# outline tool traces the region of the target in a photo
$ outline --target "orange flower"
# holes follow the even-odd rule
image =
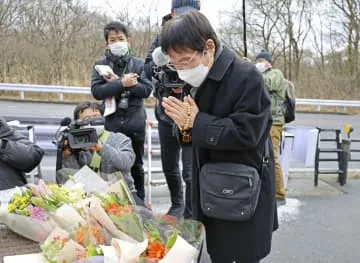
[[[164,257],[165,253],[165,247],[162,243],[158,242],[149,242],[147,250],[147,258],[160,259],[161,259]]]
[[[84,246],[85,240],[85,233],[83,232],[87,231],[83,228],[85,227],[80,227],[75,233],[75,241],[80,244]]]
[[[101,245],[105,244],[105,239],[101,232],[101,229],[97,226],[81,226],[75,233],[75,241],[85,247],[89,245],[88,242],[90,242],[90,241],[86,239],[92,238],[91,239],[96,243],[92,245],[94,245],[103,244]]]

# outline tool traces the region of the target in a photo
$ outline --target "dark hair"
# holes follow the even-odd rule
[[[176,16],[164,24],[161,33],[161,46],[164,52],[167,53],[169,49],[173,49],[176,51],[185,50],[183,49],[188,48],[202,52],[205,46],[205,42],[209,39],[211,39],[215,42],[216,50],[219,46],[220,42],[215,32],[206,16],[198,11],[189,11],[179,16]]]
[[[110,31],[120,32],[124,33],[126,37],[130,37],[129,36],[128,28],[123,24],[117,21],[115,21],[108,23],[104,28],[104,37],[107,42],[108,40],[108,36]]]
[[[75,108],[73,113],[74,117],[74,120],[78,120],[80,116],[81,113],[85,110],[90,108],[91,109],[95,110],[99,110],[102,116],[104,112],[103,106],[99,104],[99,103],[87,101],[86,101],[79,103]]]

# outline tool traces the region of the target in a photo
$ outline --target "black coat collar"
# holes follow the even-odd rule
[[[220,81],[224,76],[226,72],[235,59],[235,57],[234,53],[230,51],[225,45],[219,56],[215,61],[208,75],[208,78],[216,81]]]

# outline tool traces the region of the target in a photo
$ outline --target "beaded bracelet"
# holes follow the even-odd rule
[[[190,127],[189,127],[191,115],[191,106],[189,105],[187,105],[187,117],[186,115],[185,125],[181,128],[182,140],[183,142],[187,143],[191,141],[192,139],[190,133],[189,134]]]

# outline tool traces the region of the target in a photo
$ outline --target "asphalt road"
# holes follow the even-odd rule
[[[360,252],[359,247],[360,233],[360,229],[358,225],[360,221],[360,210],[358,206],[360,199],[360,180],[350,180],[347,185],[342,189],[348,193],[337,195],[326,195],[307,197],[302,197],[298,199],[290,199],[292,205],[283,209],[279,230],[274,233],[273,238],[273,242],[271,254],[261,262],[266,263],[351,263],[360,261]]]

